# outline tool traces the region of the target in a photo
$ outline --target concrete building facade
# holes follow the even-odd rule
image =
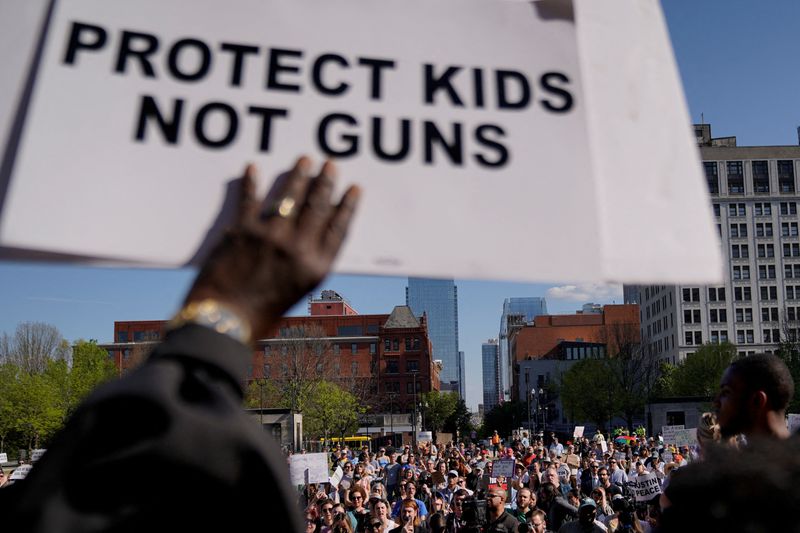
[[[500,330],[498,335],[501,367],[500,371],[501,379],[501,389],[504,400],[511,400],[511,388],[513,381],[513,372],[514,366],[509,345],[509,334],[514,324],[529,324],[534,322],[536,316],[547,314],[547,307],[545,297],[513,297],[505,299],[501,316]]]
[[[725,261],[724,283],[712,286],[690,285],[631,285],[623,287],[626,301],[641,303],[641,335],[660,359],[675,363],[692,354],[704,343],[733,342],[742,355],[775,351],[784,334],[796,338],[800,327],[800,241],[797,176],[800,171],[800,146],[739,147],[735,137],[711,138],[711,125],[694,125],[711,199],[712,214],[716,222]]]

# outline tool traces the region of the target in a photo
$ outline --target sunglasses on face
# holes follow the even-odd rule
[[[322,508],[322,513],[331,513],[333,512],[333,508],[331,507],[329,508]]]

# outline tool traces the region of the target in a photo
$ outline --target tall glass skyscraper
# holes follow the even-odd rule
[[[463,358],[459,356],[458,333],[458,311],[457,288],[453,279],[447,280],[409,277],[406,292],[406,303],[412,310],[415,316],[427,315],[429,335],[433,348],[433,359],[441,360],[444,368],[440,374],[440,390],[457,391],[461,397],[465,400]]]
[[[535,316],[547,314],[546,300],[542,297],[512,297],[504,300],[499,336],[499,352],[500,366],[499,371],[500,377],[501,397],[504,401],[511,399],[511,392],[512,374],[514,366],[511,356],[508,341],[508,326],[510,317],[518,318],[527,323],[532,321]]]
[[[484,413],[487,413],[499,404],[500,400],[500,379],[499,370],[500,362],[498,348],[498,341],[495,339],[490,339],[482,345],[483,394],[483,405]]]

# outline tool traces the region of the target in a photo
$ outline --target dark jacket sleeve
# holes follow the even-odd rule
[[[242,385],[252,354],[249,348],[206,327],[189,325],[171,332],[143,366],[125,377],[99,388],[81,405],[25,480],[0,491],[0,507],[9,531],[67,532],[74,531],[140,531],[214,529],[225,531],[244,530],[246,524],[268,520],[270,531],[302,531],[295,493],[288,485],[288,464],[278,448],[242,410]]]

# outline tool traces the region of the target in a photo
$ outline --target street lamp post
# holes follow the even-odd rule
[[[527,407],[528,429],[531,439],[533,435],[533,429],[531,421],[531,398],[535,393],[535,389],[531,389],[530,393],[527,396]]]
[[[418,370],[412,370],[413,384],[413,414],[412,427],[413,431],[412,440],[413,449],[416,449],[417,443],[417,393],[416,381]]]
[[[388,395],[390,403],[390,430],[392,441],[392,447],[395,447],[395,437],[393,425],[393,404],[395,396],[395,393],[389,393]]]

